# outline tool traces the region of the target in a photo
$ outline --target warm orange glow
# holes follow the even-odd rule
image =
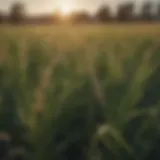
[[[61,12],[63,16],[65,16],[69,15],[72,11],[72,10],[71,6],[68,6],[66,5],[61,7]]]

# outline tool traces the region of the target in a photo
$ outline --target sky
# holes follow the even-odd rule
[[[146,1],[152,1],[159,2],[160,4],[160,0],[0,0],[0,11],[4,11],[8,12],[10,7],[13,3],[18,2],[24,3],[26,7],[27,13],[32,14],[48,13],[52,12],[56,9],[58,8],[66,11],[67,12],[69,10],[75,10],[86,9],[90,11],[90,12],[94,12],[97,8],[99,6],[103,4],[108,4],[113,9],[111,10],[115,10],[117,4],[124,2],[133,2],[136,4],[137,8],[140,7],[141,4]]]

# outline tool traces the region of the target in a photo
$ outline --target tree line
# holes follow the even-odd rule
[[[112,14],[111,9],[108,4],[104,4],[98,8],[94,15],[90,15],[88,11],[79,11],[70,13],[65,19],[65,21],[61,14],[59,10],[59,13],[58,11],[52,14],[46,15],[40,15],[35,17],[31,16],[27,16],[27,14],[25,11],[25,5],[20,3],[16,3],[12,5],[9,15],[5,15],[4,13],[0,12],[0,23],[22,24],[28,23],[43,24],[48,24],[65,22],[76,23],[97,23],[122,22],[156,22],[160,21],[160,4],[157,4],[156,12],[153,12],[153,8],[154,4],[153,2],[144,2],[140,10],[140,12],[135,12],[136,8],[134,3],[129,2],[127,3],[123,3],[118,5],[116,14]]]

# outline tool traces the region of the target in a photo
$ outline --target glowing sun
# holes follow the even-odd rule
[[[65,16],[71,13],[72,11],[72,10],[71,6],[70,6],[64,5],[66,6],[62,6],[61,9],[61,13]]]

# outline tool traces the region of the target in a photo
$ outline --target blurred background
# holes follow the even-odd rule
[[[141,0],[134,1],[130,0],[125,1],[121,0],[106,1],[102,0],[98,1],[99,2],[93,0],[81,1],[76,0],[76,1],[67,0],[59,1],[53,0],[41,1],[43,0],[37,1],[16,1],[10,0],[12,1],[7,1],[1,0],[0,5],[0,23],[8,23],[15,24],[19,23],[24,24],[54,24],[67,22],[70,23],[97,23],[130,22],[138,23],[139,22],[159,22],[160,18],[160,2],[155,0],[151,1]]]
[[[153,0],[76,0],[0,0],[0,160],[117,160],[160,160],[160,155],[160,55],[160,0]]]

